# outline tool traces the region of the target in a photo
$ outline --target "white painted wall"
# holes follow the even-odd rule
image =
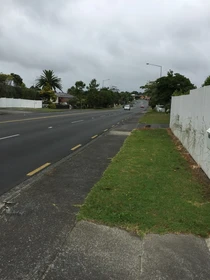
[[[0,98],[0,108],[42,108],[42,101],[38,100],[30,100],[22,99],[4,98]]]
[[[171,113],[170,126],[175,136],[181,141],[183,145],[188,151],[194,159],[201,167],[210,179],[210,150],[207,146],[207,143],[210,139],[206,131],[210,128],[210,86],[201,88],[197,89],[191,91],[189,95],[178,96],[172,97]]]

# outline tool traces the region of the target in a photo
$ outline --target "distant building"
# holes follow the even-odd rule
[[[69,101],[70,100],[74,98],[74,96],[66,93],[64,93],[60,92],[62,93],[55,93],[57,97],[56,101],[55,103],[59,104],[63,103],[67,103],[68,105]]]
[[[145,100],[150,100],[150,98],[151,97],[142,95],[140,98],[140,99]]]

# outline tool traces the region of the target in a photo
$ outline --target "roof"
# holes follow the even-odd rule
[[[67,98],[71,99],[69,98],[74,98],[74,96],[66,93],[60,92],[62,93],[55,93],[57,97]]]

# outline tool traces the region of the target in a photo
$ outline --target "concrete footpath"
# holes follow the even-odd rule
[[[84,221],[76,223],[76,216],[82,203],[93,185],[99,180],[110,161],[116,154],[131,131],[136,128],[140,115],[136,114],[135,116],[121,123],[71,156],[68,157],[14,189],[0,198],[0,280],[48,280],[73,279],[77,280],[108,279],[125,280],[129,279],[158,280],[193,279],[206,280],[210,279],[210,254],[205,239],[184,235],[147,235],[144,239],[117,228],[113,228]]]

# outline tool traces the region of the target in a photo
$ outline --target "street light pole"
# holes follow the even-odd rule
[[[155,66],[160,68],[160,77],[162,77],[162,67],[163,66],[154,64],[148,63],[145,64],[148,65]]]
[[[102,88],[104,88],[104,82],[109,80],[111,79],[106,79],[102,81]]]

